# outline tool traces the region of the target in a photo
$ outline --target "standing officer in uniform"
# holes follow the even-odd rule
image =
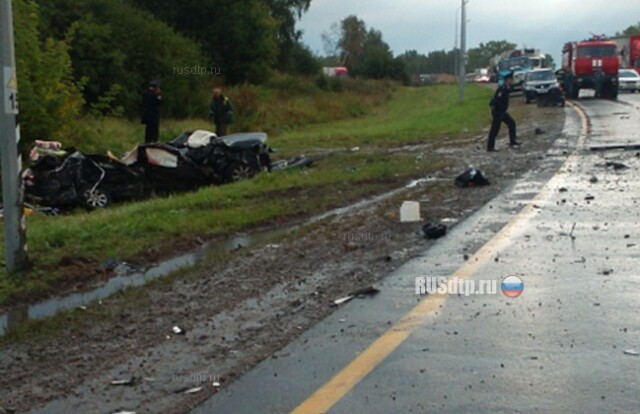
[[[513,73],[511,72],[505,76],[505,79],[503,84],[499,86],[490,104],[493,118],[490,133],[489,133],[487,149],[490,152],[496,152],[495,144],[495,140],[500,130],[501,124],[503,122],[508,126],[509,132],[510,145],[512,148],[521,146],[520,144],[516,139],[516,124],[512,117],[508,114],[510,89],[513,82]]]
[[[233,120],[233,108],[229,99],[224,95],[223,95],[220,87],[215,87],[213,90],[213,96],[210,107],[209,117],[216,127],[216,136],[221,137],[227,134],[227,127]]]
[[[148,89],[143,93],[142,100],[142,112],[141,123],[146,125],[145,132],[145,143],[153,143],[158,141],[159,135],[160,113],[160,106],[162,103],[162,98],[160,86],[160,81],[154,80],[149,83]]]

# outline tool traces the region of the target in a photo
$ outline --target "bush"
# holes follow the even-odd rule
[[[155,18],[151,13],[135,9],[126,2],[116,2],[109,0],[41,0],[40,5],[43,17],[45,34],[49,36],[60,36],[61,31],[74,33],[73,39],[70,44],[74,78],[85,80],[84,97],[90,107],[97,104],[101,112],[115,110],[121,107],[130,118],[138,118],[141,95],[150,79],[161,79],[164,96],[163,116],[180,117],[192,116],[206,113],[210,87],[213,82],[214,66],[202,53],[198,44],[176,33],[171,27]],[[120,91],[113,90],[116,84],[120,86]]]
[[[16,60],[19,83],[22,148],[23,152],[35,139],[59,139],[75,131],[78,117],[84,104],[80,86],[73,81],[71,59],[69,53],[69,45],[72,34],[61,40],[46,38],[43,42],[39,31],[40,21],[39,7],[34,3],[23,0],[15,0],[14,5]]]
[[[329,81],[329,86],[331,91],[336,92],[341,92],[345,89],[344,88],[343,80],[335,77],[331,77]]]
[[[317,74],[321,71],[321,66],[319,61],[312,53],[307,46],[296,43],[291,53],[291,58],[292,62],[291,64],[293,73],[308,76],[312,76]]]
[[[322,73],[316,77],[315,83],[316,87],[320,89],[325,91],[329,91],[331,88],[330,89],[330,84],[329,77]]]

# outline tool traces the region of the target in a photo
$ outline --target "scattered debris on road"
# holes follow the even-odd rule
[[[628,169],[629,167],[623,163],[614,161],[607,161],[604,165],[604,167],[608,169],[612,169],[616,171]]]
[[[465,188],[473,186],[485,186],[490,185],[490,182],[481,171],[475,168],[470,168],[455,179],[455,185],[460,188]]]
[[[417,222],[421,221],[420,208],[420,203],[413,201],[404,201],[400,209],[400,221],[403,223]]]
[[[353,296],[354,297],[362,297],[375,295],[380,292],[380,290],[374,286],[369,286],[364,288],[363,288],[352,291],[349,295]]]
[[[199,386],[201,387],[196,387],[189,389],[184,392],[186,394],[195,394],[201,392],[203,389],[203,387]]]
[[[351,292],[346,296],[335,300],[333,303],[336,306],[338,306],[347,302],[348,302],[354,298],[363,298],[367,296],[373,296],[379,293],[381,291],[374,286],[367,286],[369,287],[362,288]]]
[[[428,222],[423,225],[422,230],[426,238],[432,240],[438,239],[446,235],[448,229],[446,225],[442,224],[437,224],[432,222]]]
[[[114,380],[109,383],[113,386],[133,386],[135,383],[135,377],[129,377],[131,378]]]

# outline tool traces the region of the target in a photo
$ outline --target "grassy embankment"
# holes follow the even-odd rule
[[[112,257],[135,262],[151,252],[153,257],[171,256],[197,239],[210,239],[248,228],[276,223],[285,219],[304,216],[348,204],[364,196],[383,191],[409,179],[431,173],[445,166],[445,160],[427,156],[418,161],[413,153],[386,153],[385,148],[440,139],[445,136],[452,138],[463,137],[467,131],[476,132],[488,124],[487,103],[491,90],[470,86],[464,106],[457,103],[457,89],[453,86],[438,86],[418,89],[395,86],[387,83],[352,83],[339,93],[322,91],[315,87],[284,79],[283,84],[257,88],[245,86],[228,91],[240,113],[234,130],[265,130],[270,133],[270,144],[281,151],[275,158],[303,153],[311,148],[344,149],[359,146],[364,151],[356,152],[343,151],[322,158],[311,169],[262,174],[248,181],[171,197],[118,205],[103,211],[88,212],[78,211],[73,215],[54,217],[32,216],[27,220],[30,257],[34,266],[28,272],[10,277],[0,272],[0,307],[21,301],[46,297],[72,283],[96,277],[90,274],[71,274],[61,263],[62,258],[81,258],[96,262]],[[86,152],[111,150],[118,155],[133,146],[143,133],[139,123],[120,119],[103,119],[88,126],[92,131],[82,143],[71,143]],[[186,130],[211,127],[203,120],[163,121],[162,138],[168,139]]]

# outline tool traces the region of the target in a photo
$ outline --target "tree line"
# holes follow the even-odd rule
[[[26,145],[35,139],[60,138],[78,132],[78,121],[84,115],[121,115],[135,118],[139,115],[140,94],[151,79],[162,80],[165,99],[163,114],[170,117],[202,116],[213,84],[260,84],[268,81],[278,72],[318,77],[322,66],[347,65],[352,76],[379,79],[391,79],[407,82],[411,76],[423,73],[454,73],[457,50],[443,50],[422,54],[414,50],[395,56],[379,30],[368,26],[358,16],[348,16],[335,24],[324,34],[325,56],[317,56],[301,41],[302,33],[296,25],[310,6],[312,0],[138,0],[13,0],[15,33],[23,139]],[[468,70],[486,66],[493,55],[515,48],[513,43],[503,40],[484,43],[468,51]],[[640,30],[640,24],[626,29],[624,33]]]
[[[309,49],[300,42],[301,33],[296,27],[297,19],[309,8],[310,0],[156,0],[13,0],[17,66],[19,75],[20,105],[24,141],[27,145],[35,139],[64,137],[74,131],[75,120],[82,115],[123,115],[134,118],[139,114],[140,94],[151,79],[162,80],[165,102],[163,113],[170,117],[200,116],[210,96],[211,87],[215,84],[260,83],[269,79],[274,72],[283,71],[298,74],[316,74],[320,69],[319,62]]]

